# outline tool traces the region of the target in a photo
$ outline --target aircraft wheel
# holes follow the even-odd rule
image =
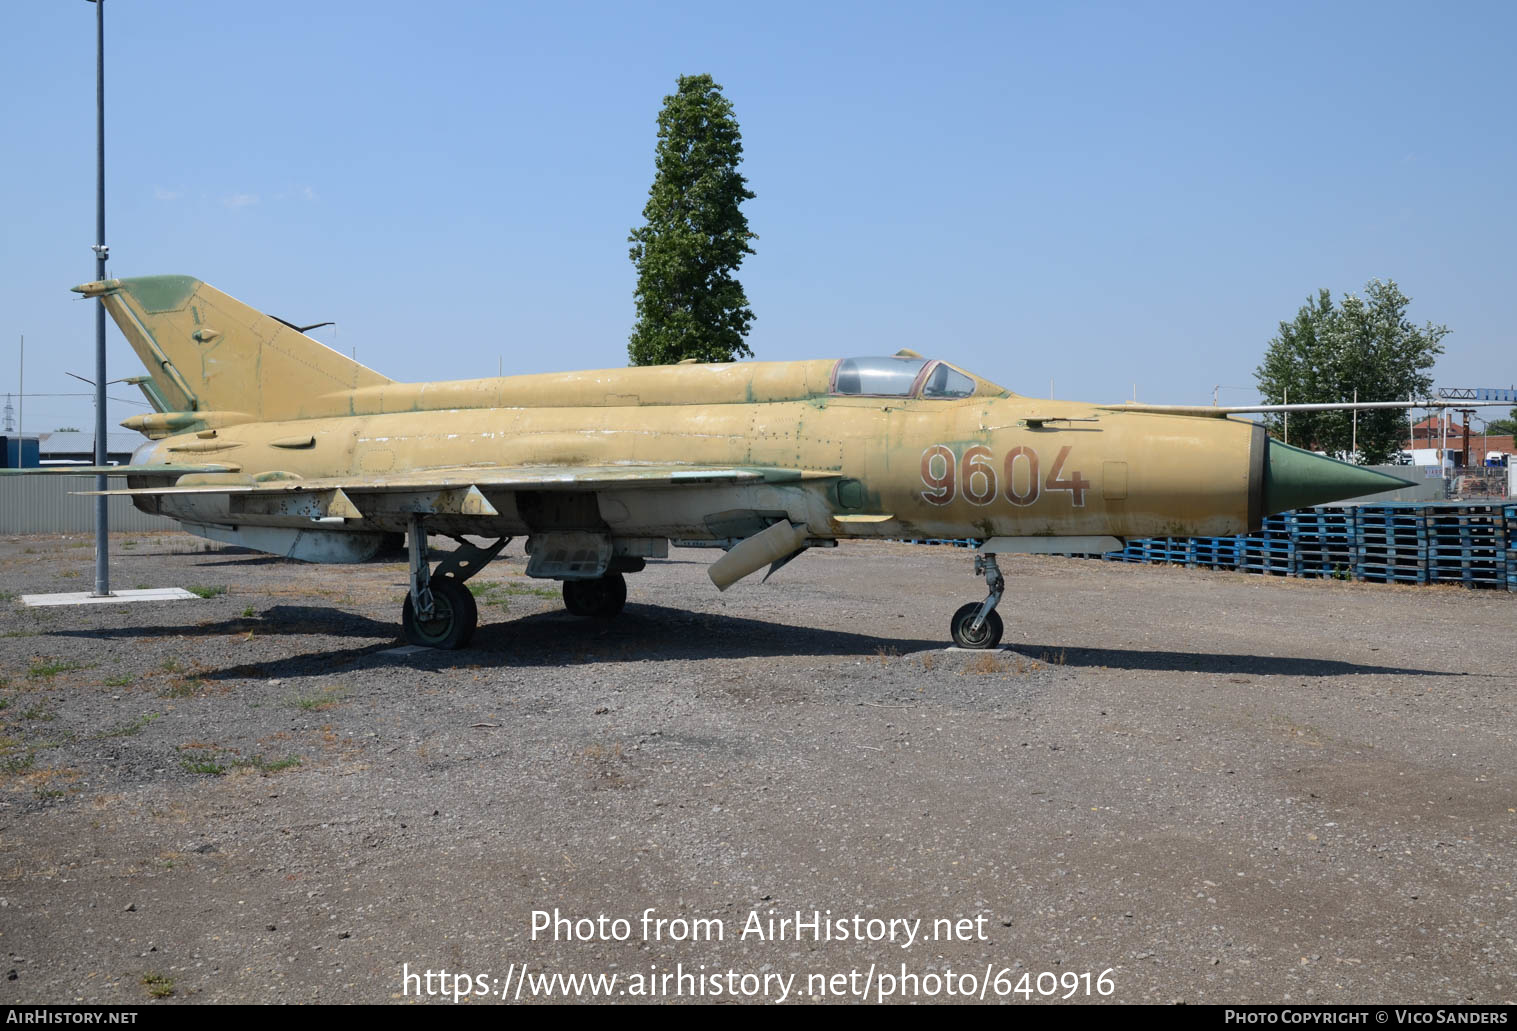
[[[448,578],[439,578],[431,581],[433,597],[433,614],[427,619],[417,619],[410,594],[406,597],[403,608],[403,627],[406,640],[413,645],[449,650],[461,648],[467,645],[477,625],[477,606],[471,593],[464,584]]]
[[[571,614],[595,618],[609,618],[618,614],[625,605],[627,594],[625,578],[619,573],[608,573],[598,579],[588,580],[563,580],[563,595],[566,608]]]
[[[970,626],[982,603],[976,602],[966,604],[957,610],[951,620],[951,633],[955,644],[962,648],[971,649],[991,649],[999,644],[1004,630],[1003,621],[997,612],[993,610],[989,613],[977,631],[971,631]]]

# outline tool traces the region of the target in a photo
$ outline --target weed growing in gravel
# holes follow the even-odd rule
[[[504,609],[509,608],[509,598],[513,596],[525,596],[555,599],[561,594],[556,589],[525,584],[488,581],[471,581],[467,585],[472,594],[482,602]]]
[[[137,719],[100,733],[96,736],[102,739],[106,738],[130,736],[135,735],[159,718],[159,713],[145,713]]]
[[[82,574],[77,570],[61,570],[57,575],[62,578],[77,578]]]
[[[174,673],[181,672],[183,668],[181,664],[176,660],[172,658],[167,658],[160,664],[160,668],[165,672]]]
[[[976,675],[988,675],[1007,671],[1001,661],[999,654],[995,652],[986,652],[979,655],[966,666],[966,672]]]
[[[175,680],[158,691],[158,697],[167,698],[183,698],[190,697],[200,690],[203,685],[201,678],[192,676]]]
[[[23,719],[48,722],[56,719],[56,713],[40,705],[28,709],[20,713]]]
[[[292,699],[292,703],[295,707],[304,711],[324,711],[335,707],[347,699],[347,694],[339,687],[328,687],[313,695],[298,696]]]
[[[57,674],[86,668],[84,665],[65,661],[42,661],[32,666],[28,672],[28,677],[32,679],[50,679]]]
[[[35,759],[34,751],[28,750],[22,753],[6,755],[0,759],[0,775],[13,775],[26,771],[33,766]]]
[[[123,687],[130,686],[134,683],[136,678],[130,675],[123,675],[123,676],[108,678],[102,682],[102,686],[111,687]]]
[[[0,591],[0,602],[6,602],[6,603],[15,601],[17,597],[16,593],[7,591]]]
[[[227,772],[227,767],[210,759],[185,758],[181,760],[181,767],[188,772],[213,776],[224,776]]]
[[[188,772],[217,777],[223,776],[234,770],[254,770],[265,775],[281,772],[298,766],[303,762],[299,756],[289,756],[283,759],[271,760],[260,754],[249,758],[227,758],[216,753],[225,751],[212,744],[192,742],[178,747],[185,752],[201,752],[205,754],[187,755],[181,758],[181,767]]]
[[[151,997],[157,999],[172,997],[175,993],[174,981],[166,976],[155,972],[149,972],[142,976],[141,982]]]
[[[509,595],[516,595],[531,596],[552,599],[558,599],[561,595],[561,589],[548,587],[514,583],[505,583],[500,585],[502,590]]]
[[[924,671],[930,671],[935,668],[937,661],[937,656],[931,652],[926,652],[921,657],[921,664]]]
[[[8,698],[0,698],[0,711],[8,708],[10,701]],[[0,687],[7,686],[3,683],[0,683]]]
[[[224,586],[206,586],[197,585],[186,588],[192,593],[203,599],[208,599],[225,594],[228,589]]]
[[[1021,655],[1007,656],[999,652],[986,652],[979,655],[964,668],[964,672],[973,675],[1023,675],[1041,668],[1041,664],[1037,662],[1027,663]]]
[[[242,618],[251,618],[256,614],[253,606],[249,605],[241,613]]]
[[[32,630],[13,630],[0,633],[0,638],[19,638],[24,637],[35,636],[40,632]]]

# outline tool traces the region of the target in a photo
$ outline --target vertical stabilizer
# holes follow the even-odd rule
[[[185,276],[153,276],[94,282],[73,289],[100,300],[143,362],[164,405],[175,411],[242,412],[259,419],[297,418],[306,414],[309,403],[320,396],[387,384],[390,380],[315,340],[196,279]]]

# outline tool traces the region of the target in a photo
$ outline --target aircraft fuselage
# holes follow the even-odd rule
[[[674,462],[694,466],[805,470],[830,476],[799,481],[666,489],[600,489],[570,504],[537,492],[481,487],[496,516],[432,514],[428,523],[437,532],[518,537],[549,529],[596,529],[614,536],[720,540],[734,535],[719,516],[738,510],[783,514],[815,538],[1219,535],[1248,531],[1259,520],[1264,430],[1250,422],[1113,411],[1082,403],[1036,400],[990,390],[954,400],[828,394],[829,361],[623,370],[387,387],[331,397],[328,405],[354,414],[315,411],[307,417],[227,423],[207,413],[191,429],[157,441],[137,457],[146,464],[204,459],[236,466],[242,478],[382,483],[399,472],[479,466],[599,467]],[[312,528],[310,515],[240,502],[235,493],[135,498],[186,523]],[[408,513],[369,503],[360,519],[326,520],[320,529],[360,533],[403,531]],[[665,395],[643,400],[655,382]]]

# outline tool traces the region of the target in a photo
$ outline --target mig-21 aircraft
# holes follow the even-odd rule
[[[408,534],[410,580],[401,618],[407,640],[419,645],[455,649],[467,644],[477,624],[476,604],[465,584],[515,536],[527,537],[527,575],[561,581],[566,609],[586,617],[613,617],[626,603],[626,576],[667,555],[670,540],[724,548],[708,575],[722,591],[768,565],[771,573],[806,550],[846,539],[967,538],[981,542],[974,559],[989,593],[954,613],[950,635],[963,648],[993,648],[1001,639],[1002,552],[1100,553],[1131,536],[1226,535],[1256,530],[1265,515],[1395,488],[1404,481],[1272,441],[1260,424],[1226,416],[1255,409],[1092,404],[1021,397],[952,364],[906,351],[882,357],[641,367],[426,383],[397,383],[192,277],[154,276],[87,283],[74,290],[103,304],[150,372],[137,381],[156,411],[122,423],[150,438],[126,466],[68,470],[121,477],[136,508],[176,519],[189,533],[311,562],[359,562],[374,555],[388,535]],[[459,546],[432,565],[426,534],[451,536]]]

